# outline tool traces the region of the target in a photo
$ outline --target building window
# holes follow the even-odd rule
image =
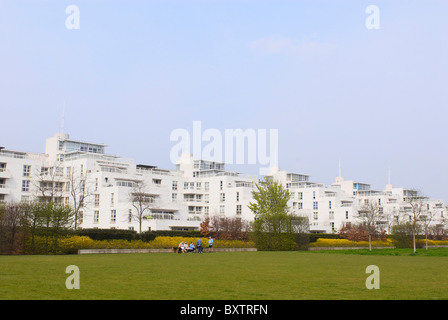
[[[349,219],[349,213],[350,212],[346,211],[346,219]]]
[[[334,220],[334,211],[329,211],[329,220]]]
[[[318,210],[318,202],[313,202],[313,210]]]
[[[22,192],[29,192],[30,182],[29,180],[23,180],[22,183]]]
[[[220,214],[223,215],[225,214],[225,205],[220,205]]]
[[[205,216],[208,216],[209,214],[209,207],[207,206],[204,207],[204,212]]]
[[[299,200],[303,200],[303,192],[298,192],[298,198]]]
[[[99,211],[95,210],[94,213],[94,219],[93,221],[94,223],[98,223],[99,221]]]
[[[329,201],[329,209],[332,209],[332,203],[333,202]]]
[[[313,218],[314,220],[318,220],[318,212],[313,212]]]
[[[115,223],[116,221],[116,210],[111,210],[111,223]]]
[[[177,189],[178,191],[178,182],[177,181],[173,181],[172,184],[172,190],[176,191]]]
[[[131,223],[132,221],[133,216],[132,213],[132,209],[129,209],[128,218],[128,223]]]
[[[100,203],[100,196],[99,194],[95,194],[95,198],[94,203],[95,207],[98,207]]]
[[[313,200],[316,199],[316,193],[317,192],[313,191]]]
[[[31,172],[31,166],[29,165],[24,165],[23,168],[23,176],[25,177],[29,177]]]
[[[210,183],[209,182],[205,182],[204,184],[204,188],[207,192],[209,189],[209,185]]]
[[[172,201],[176,201],[177,199],[177,193],[173,193],[172,196]]]
[[[111,206],[114,206],[114,193],[111,193]]]
[[[298,208],[299,210],[303,209],[303,202],[298,202]]]
[[[237,215],[241,215],[242,211],[242,206],[240,205],[236,205],[236,213]]]
[[[220,181],[220,190],[224,189],[223,188],[223,181]]]
[[[239,192],[236,192],[236,200],[238,203],[240,199]]]
[[[220,200],[221,202],[225,202],[225,193],[220,193]]]

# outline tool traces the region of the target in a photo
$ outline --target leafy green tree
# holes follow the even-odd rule
[[[252,233],[258,250],[295,250],[294,228],[289,210],[288,203],[290,196],[289,190],[285,188],[278,182],[266,177],[265,180],[256,185],[257,191],[252,192],[255,202],[249,204],[250,210],[256,215],[252,226]]]
[[[38,202],[33,205],[30,215],[31,223],[35,224],[34,228],[39,225],[43,233],[47,240],[45,251],[50,250],[54,253],[57,253],[59,241],[62,236],[66,235],[69,230],[73,229],[75,220],[76,213],[71,206],[61,204],[52,202]],[[34,251],[34,243],[32,243],[32,251]],[[51,249],[47,246],[52,245]],[[32,233],[34,236],[34,231]]]

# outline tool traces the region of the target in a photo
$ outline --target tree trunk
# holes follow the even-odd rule
[[[413,235],[413,252],[416,253],[416,238],[414,232]]]

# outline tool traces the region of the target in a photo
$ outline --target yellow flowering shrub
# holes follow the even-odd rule
[[[310,243],[310,247],[368,247],[370,242],[366,241],[352,241],[345,239],[331,239],[319,238],[314,242]],[[373,241],[371,242],[373,247],[384,247],[393,246],[392,242],[393,241],[389,239],[386,241]]]
[[[429,240],[428,238],[427,242],[428,246],[444,246],[448,245],[448,240]],[[426,240],[424,239],[419,239],[418,242],[420,245],[425,246],[426,244]]]
[[[67,252],[71,252],[76,251],[80,248],[87,249],[92,248],[94,245],[95,241],[90,238],[91,237],[83,236],[73,236],[69,237],[63,238],[59,241],[59,246],[63,251]]]
[[[154,240],[147,242],[140,240],[134,240],[130,241],[126,240],[93,240],[89,237],[85,236],[69,236],[58,239],[57,249],[56,254],[75,254],[80,249],[166,249],[177,248],[180,242],[187,242],[188,246],[192,241],[195,246],[198,238],[188,237],[156,237]],[[36,236],[34,239],[34,248],[33,252],[37,254],[50,254],[54,253],[54,249],[53,240],[45,237]],[[255,247],[255,244],[251,241],[227,240],[214,240],[213,247],[216,248],[242,248]],[[204,248],[208,248],[208,238],[201,238],[203,243]],[[31,244],[28,245],[31,249]]]
[[[177,247],[182,242],[187,242],[189,246],[191,242],[196,246],[198,238],[188,237],[166,237],[160,236],[149,242],[152,248],[170,248]],[[214,240],[213,245],[214,248],[242,248],[255,247],[255,244],[251,241],[229,240]],[[208,247],[208,238],[203,237],[202,239],[203,247]]]

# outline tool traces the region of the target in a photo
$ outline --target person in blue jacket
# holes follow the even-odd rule
[[[212,252],[213,244],[213,240],[215,240],[211,237],[210,236],[208,241],[209,247],[209,251]]]
[[[196,246],[198,251],[196,252],[201,253],[202,253],[203,248],[202,245],[202,241],[200,237],[197,241]]]

